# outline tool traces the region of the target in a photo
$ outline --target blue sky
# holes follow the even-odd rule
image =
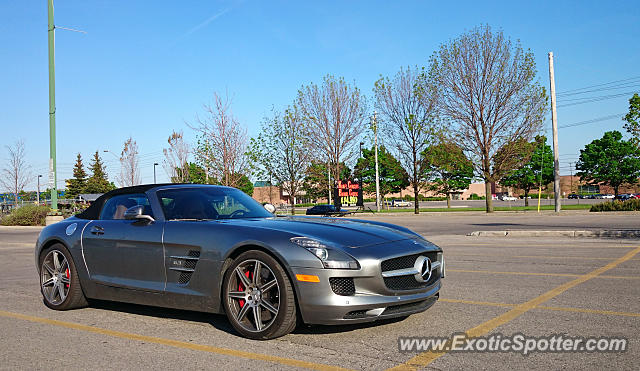
[[[535,53],[540,83],[548,87],[547,52],[555,52],[556,90],[560,92],[636,77],[628,85],[604,91],[599,87],[585,95],[558,97],[558,117],[560,126],[628,111],[628,96],[563,107],[570,99],[640,91],[640,47],[640,8],[635,1],[538,1],[532,2],[454,1],[322,1],[88,1],[56,0],[55,9],[56,25],[84,30],[87,34],[56,30],[56,81],[59,187],[70,177],[76,153],[81,152],[86,164],[95,150],[120,152],[125,139],[131,136],[139,143],[143,182],[153,182],[153,162],[162,162],[162,150],[172,130],[183,130],[190,141],[195,135],[187,126],[215,91],[232,94],[234,115],[247,127],[250,136],[257,134],[261,119],[274,107],[281,109],[292,102],[301,85],[320,81],[325,74],[335,74],[353,82],[370,98],[374,81],[381,75],[392,75],[405,65],[425,66],[438,45],[482,23],[490,24]],[[46,1],[0,1],[0,134],[0,168],[6,164],[5,145],[24,138],[34,173],[47,177],[48,143],[47,17]],[[614,119],[560,130],[559,138],[562,173],[567,175],[569,161],[576,161],[580,148],[607,130],[622,129],[622,120]],[[120,168],[114,155],[101,153],[113,181]],[[158,181],[167,180],[164,171],[158,166]]]

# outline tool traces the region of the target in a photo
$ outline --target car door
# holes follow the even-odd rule
[[[145,214],[153,216],[148,198],[144,193],[133,194],[115,195],[105,202],[100,214],[100,219],[95,220],[88,224],[82,235],[83,253],[91,279],[99,283],[112,286],[151,291],[163,291],[165,286],[164,257],[162,239],[163,228],[164,222],[150,221],[146,219],[130,220],[124,220],[124,212],[127,208],[137,205],[145,206]]]

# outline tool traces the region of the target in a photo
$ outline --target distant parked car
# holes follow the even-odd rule
[[[582,198],[577,194],[573,193],[568,195],[568,199],[577,199]]]
[[[638,198],[635,194],[619,194],[616,198],[616,199],[624,201],[626,200]]]
[[[517,200],[517,198],[512,196],[504,195],[499,198],[503,201],[513,201]]]
[[[341,216],[349,213],[345,211],[338,211],[334,205],[328,204],[320,204],[309,208],[306,211],[306,215],[317,215],[330,216],[328,215],[335,216]]]
[[[601,196],[603,197],[601,198],[606,199],[614,199],[615,196],[612,194],[605,194]]]
[[[400,199],[394,199],[392,202],[392,206],[395,207],[407,207],[411,206],[411,202]]]

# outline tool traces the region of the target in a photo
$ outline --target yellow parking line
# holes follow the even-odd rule
[[[568,250],[573,249],[588,248],[600,249],[607,248],[632,248],[636,245],[614,245],[596,246],[598,245],[591,246],[581,245],[583,246],[567,245],[561,245],[557,243],[552,244],[546,244],[524,245],[510,244],[507,248],[555,248],[560,247]],[[442,247],[449,249],[455,248],[474,247],[490,247],[504,249],[506,248],[503,246],[500,246],[495,243],[478,244],[460,243],[462,244],[453,245],[443,244]]]
[[[542,259],[567,259],[590,260],[604,260],[611,261],[615,259],[614,257],[593,257],[571,256],[558,256],[536,255],[521,255],[487,254],[479,254],[457,253],[447,253],[447,257],[454,256],[468,256],[489,257],[512,258]],[[640,260],[640,258],[633,258],[632,260]]]
[[[550,273],[532,272],[521,272],[499,271],[475,270],[469,270],[453,269],[447,268],[447,272],[474,273],[492,274],[511,275],[522,275],[539,276],[562,277],[579,277],[584,276],[581,274]],[[640,279],[640,276],[627,276],[605,275],[600,275],[596,278],[617,279]]]
[[[584,313],[597,314],[621,316],[640,317],[640,313],[628,312],[623,312],[600,310],[582,308],[568,307],[542,306],[538,306],[534,309],[539,309],[555,311],[577,312]],[[440,298],[439,301],[444,302],[486,306],[503,307],[512,308],[517,306],[517,304],[512,304],[493,302],[476,301],[466,300],[452,299]]]
[[[179,348],[218,354],[255,360],[272,362],[284,365],[309,369],[320,370],[346,370],[344,368],[275,356],[217,347],[174,340],[117,331],[91,326],[74,323],[55,320],[10,312],[0,310],[0,317],[4,317],[51,325],[83,331],[120,338],[164,345]]]
[[[598,276],[603,273],[614,268],[620,264],[629,260],[640,252],[640,246],[619,258],[611,262],[600,268],[594,270],[575,279],[565,283],[535,298],[516,306],[505,313],[498,316],[466,331],[467,337],[472,338],[484,335],[501,326],[517,318],[523,314],[537,307],[547,301],[578,285]],[[427,351],[414,356],[405,363],[393,368],[399,370],[415,370],[419,367],[425,367],[438,358],[447,353],[446,351]],[[446,343],[450,347],[452,342],[451,339]]]

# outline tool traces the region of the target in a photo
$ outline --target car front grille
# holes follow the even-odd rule
[[[413,267],[417,258],[422,255],[428,257],[432,261],[437,261],[437,252],[425,252],[411,255],[403,256],[386,260],[381,263],[381,268],[382,272],[390,271],[395,270],[409,268]]]
[[[350,296],[355,294],[355,287],[353,278],[331,277],[329,279],[330,285],[334,293],[338,295],[345,296]]]
[[[440,277],[441,268],[438,268],[432,272],[431,276],[427,282],[420,282],[412,275],[406,275],[390,277],[382,277],[387,288],[394,291],[411,290],[415,290],[427,287],[435,283]],[[381,268],[382,272],[392,271],[402,269],[410,268],[414,267],[415,261],[420,256],[426,256],[433,262],[438,260],[438,252],[424,252],[422,253],[414,254],[390,259],[386,260],[381,263]]]
[[[438,299],[435,297],[431,297],[431,298],[424,300],[416,302],[405,304],[390,306],[385,309],[382,315],[388,315],[408,312],[412,312],[422,310],[427,308],[433,304]]]

